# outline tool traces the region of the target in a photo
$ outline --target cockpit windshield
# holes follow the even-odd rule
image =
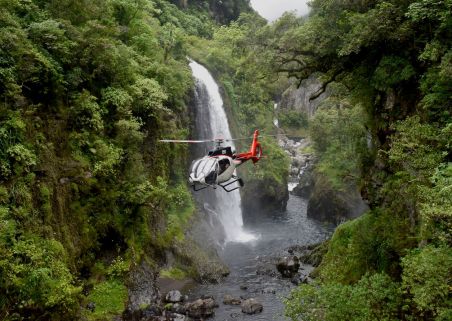
[[[193,163],[191,171],[191,175],[194,180],[198,181],[203,178],[205,178],[205,184],[215,184],[218,174],[219,167],[217,158],[205,157],[198,160]]]

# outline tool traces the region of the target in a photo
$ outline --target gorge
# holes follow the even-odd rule
[[[333,0],[312,0],[306,17],[288,12],[270,23],[253,10],[248,0],[103,0],[0,0],[0,319],[7,321],[30,320],[50,321],[85,320],[161,321],[198,319],[229,320],[374,320],[447,321],[451,319],[452,251],[452,102],[452,1],[418,0],[351,1]],[[211,147],[162,144],[161,139],[210,138],[214,136],[245,138],[258,128],[265,157],[254,166],[248,163],[237,170],[246,185],[238,193],[208,190],[193,194],[186,180],[190,162]],[[239,139],[234,147],[245,151],[249,144]]]

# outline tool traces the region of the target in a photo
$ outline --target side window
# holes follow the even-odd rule
[[[219,170],[219,172],[220,174],[224,172],[230,165],[230,161],[229,158],[225,158],[219,161],[220,172]]]

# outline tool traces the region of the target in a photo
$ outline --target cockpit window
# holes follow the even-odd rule
[[[230,165],[230,160],[227,158],[223,158],[225,159],[222,159],[218,161],[219,167],[219,175],[221,175],[231,164]]]
[[[218,173],[219,166],[218,165],[218,160],[215,158],[205,157],[193,163],[191,172],[195,179],[200,179],[201,177],[205,177],[205,182],[208,184],[215,184]]]

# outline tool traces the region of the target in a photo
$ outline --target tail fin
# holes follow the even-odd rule
[[[258,162],[262,156],[262,149],[260,144],[258,141],[259,130],[256,129],[253,136],[253,141],[251,146],[250,151],[252,157],[251,158],[253,162],[254,163]]]
[[[258,141],[259,131],[257,130],[256,129],[253,136],[253,140],[249,151],[244,153],[237,154],[236,159],[240,160],[244,162],[248,160],[252,160],[254,164],[255,163],[259,161],[262,156],[262,149],[260,144]]]

